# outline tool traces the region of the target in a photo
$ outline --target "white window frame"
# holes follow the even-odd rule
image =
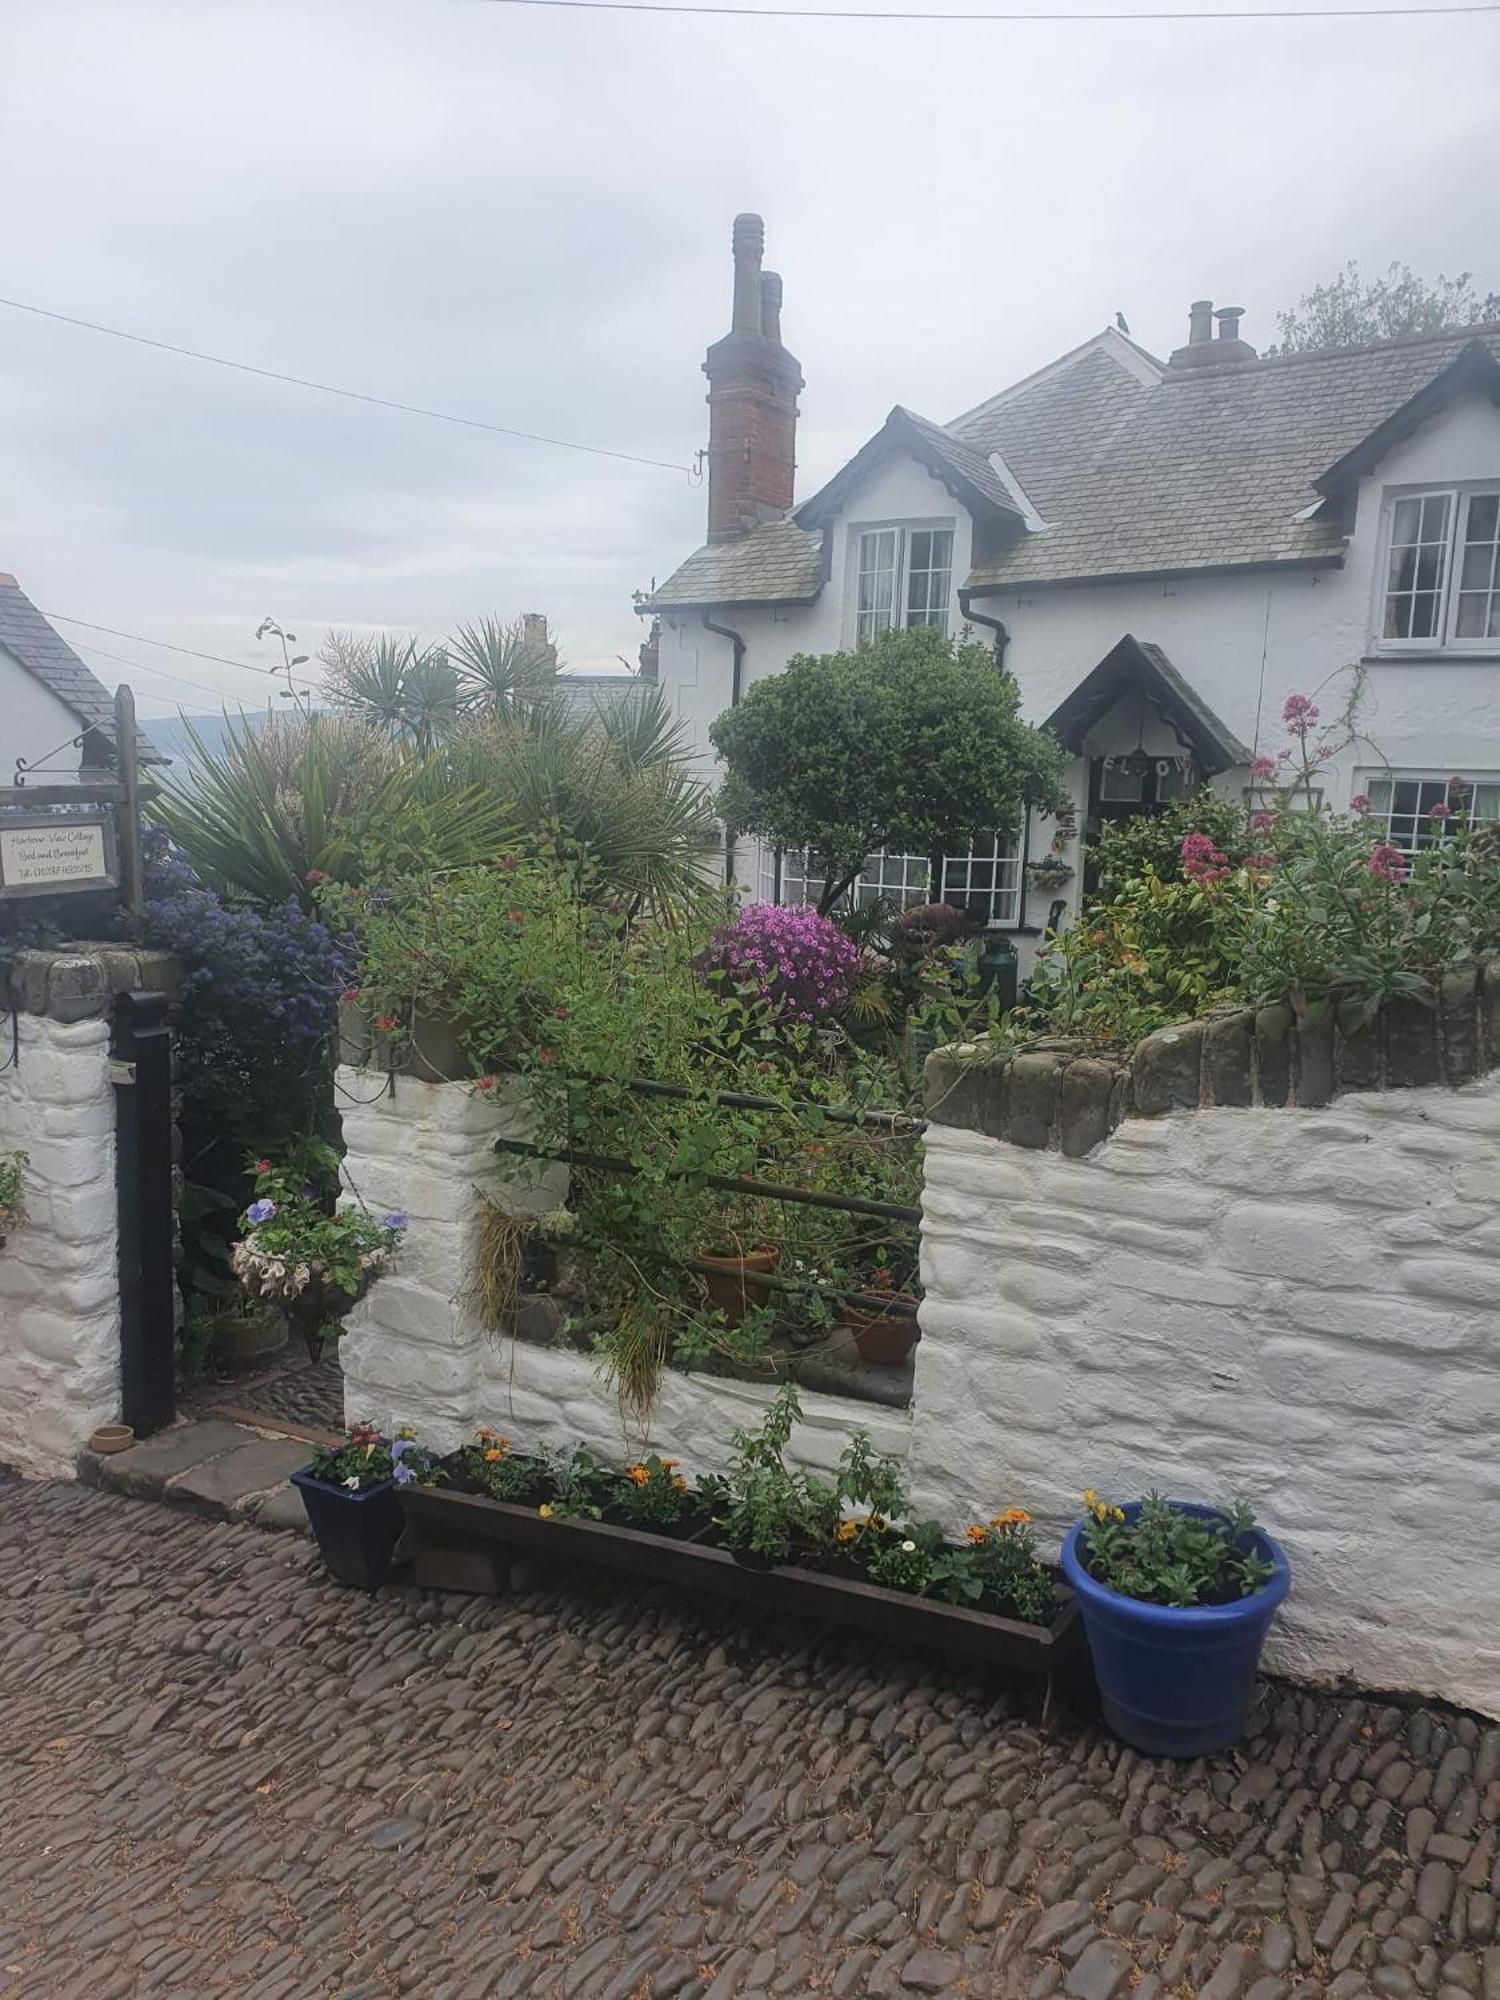
[[[946,633],[951,629],[954,595],[953,577],[957,543],[957,521],[951,518],[851,523],[850,531],[848,610],[849,639],[856,646],[883,630],[914,629],[910,603],[912,537],[919,534],[946,533],[949,537],[948,581],[942,607],[943,617],[940,625],[925,616],[918,623]],[[891,615],[889,623],[863,631],[860,595],[865,537],[893,535],[895,539]]]
[[[1500,771],[1465,772],[1459,763],[1447,770],[1378,767],[1355,772],[1354,794],[1376,798],[1376,788],[1385,784],[1393,787],[1392,808],[1384,811],[1373,805],[1368,819],[1372,827],[1382,830],[1389,841],[1408,856],[1436,843],[1440,836],[1420,802],[1416,814],[1399,816],[1413,819],[1412,828],[1392,828],[1395,784],[1410,783],[1433,788],[1431,803],[1449,803],[1448,781],[1455,773],[1464,777],[1469,787],[1470,811],[1479,823],[1489,824],[1500,820]],[[1475,787],[1491,794],[1483,800],[1477,797]],[[1422,828],[1429,830],[1427,839],[1421,837]],[[1475,814],[1474,805],[1486,808]]]
[[[1437,653],[1494,655],[1500,652],[1500,634],[1461,638],[1456,635],[1460,593],[1459,581],[1472,500],[1500,495],[1500,481],[1490,480],[1438,486],[1419,486],[1385,489],[1377,569],[1372,648],[1378,654],[1394,656]],[[1439,596],[1438,630],[1430,636],[1417,637],[1387,637],[1384,630],[1390,586],[1390,570],[1397,506],[1402,500],[1445,499],[1449,504]],[[1500,602],[1500,572],[1495,572],[1493,593],[1496,602]]]
[[[954,897],[988,896],[990,906],[984,927],[994,930],[1014,930],[1022,924],[1025,904],[1024,845],[1020,838],[994,835],[972,839],[965,854],[944,854],[940,900],[949,901]],[[988,883],[981,879],[988,872]]]

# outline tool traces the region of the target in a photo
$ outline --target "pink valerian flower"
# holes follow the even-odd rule
[[[1406,858],[1400,849],[1388,843],[1381,843],[1372,850],[1367,864],[1370,873],[1378,879],[1392,883],[1399,883],[1405,880],[1407,872]]]
[[[1308,695],[1295,693],[1288,695],[1283,705],[1282,718],[1283,724],[1293,736],[1304,739],[1315,727],[1319,719],[1320,711]]]
[[[1471,788],[1470,780],[1460,775],[1453,775],[1448,778],[1446,788],[1449,793],[1467,793]]]
[[[1363,793],[1359,793],[1352,796],[1349,801],[1349,811],[1359,816],[1366,816],[1371,811],[1371,801],[1368,795]]]
[[[1433,820],[1440,821],[1446,820],[1452,816],[1452,808],[1446,803],[1438,802],[1429,809],[1428,817]]]
[[[1208,836],[1200,832],[1191,832],[1183,837],[1180,848],[1181,867],[1184,877],[1203,886],[1222,879],[1231,872],[1227,856],[1217,848]]]
[[[1258,832],[1268,831],[1275,826],[1275,818],[1272,813],[1262,810],[1251,814],[1249,824],[1251,829]]]
[[[1269,871],[1275,868],[1278,858],[1274,853],[1258,853],[1247,856],[1244,864],[1248,869],[1256,871]]]
[[[1277,767],[1275,758],[1263,753],[1255,756],[1250,765],[1251,778],[1263,780],[1274,776]]]
[[[1316,745],[1313,753],[1315,761],[1321,763],[1325,762],[1333,756],[1337,746],[1330,739],[1322,739]]]

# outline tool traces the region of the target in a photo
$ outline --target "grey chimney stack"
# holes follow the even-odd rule
[[[1169,361],[1169,374],[1174,375],[1220,368],[1257,359],[1256,350],[1239,336],[1239,328],[1244,309],[1235,305],[1216,309],[1210,300],[1195,300],[1189,308],[1189,335],[1187,344],[1173,351]],[[1217,339],[1213,336],[1215,320],[1217,324]]]
[[[734,275],[732,331],[759,331],[761,327],[761,267],[764,249],[764,225],[761,217],[753,213],[743,213],[735,216],[732,232]]]

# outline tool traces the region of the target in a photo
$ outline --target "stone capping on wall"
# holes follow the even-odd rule
[[[1500,1067],[1500,957],[1447,972],[1429,1004],[1415,997],[1392,1001],[1367,1025],[1324,1000],[1298,1014],[1287,1003],[1252,1009],[1229,1008],[1154,1032],[1137,1046],[1128,1061],[1113,1062],[1081,1053],[1077,1043],[1061,1039],[1039,1041],[1005,1060],[986,1062],[977,1043],[938,1051],[927,1059],[924,1078],[925,1111],[928,1122],[977,1132],[1024,1148],[1056,1150],[1080,1158],[1102,1144],[1124,1119],[1213,1106],[1272,1108],[1325,1106],[1341,1093],[1442,1084],[1458,1087]]]
[[[10,966],[8,992],[0,981],[0,1003],[17,1012],[45,1016],[65,1024],[111,1015],[116,996],[135,989],[177,994],[181,980],[180,962],[167,952],[136,948],[109,942],[78,942],[51,949],[27,949],[17,952]]]

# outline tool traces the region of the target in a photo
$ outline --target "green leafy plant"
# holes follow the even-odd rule
[[[645,1528],[664,1529],[675,1525],[688,1516],[700,1505],[679,1470],[679,1460],[652,1454],[627,1467],[613,1509],[626,1524]]]
[[[1257,1527],[1253,1512],[1242,1503],[1222,1509],[1211,1519],[1188,1513],[1153,1491],[1140,1503],[1134,1519],[1127,1519],[1122,1509],[1104,1501],[1090,1489],[1083,1495],[1088,1519],[1081,1539],[1089,1573],[1108,1588],[1125,1597],[1176,1607],[1230,1603],[1263,1587],[1274,1573],[1274,1565],[1247,1543]]]
[[[22,1151],[0,1152],[0,1238],[20,1220],[24,1212],[25,1170],[28,1164],[28,1156]]]
[[[586,1449],[580,1446],[568,1451],[545,1454],[545,1477],[552,1487],[552,1499],[539,1510],[547,1516],[601,1519],[615,1493],[615,1475]]]
[[[1056,812],[1062,807],[1061,752],[1051,736],[1020,719],[1018,684],[997,669],[992,651],[966,636],[954,641],[931,627],[887,632],[855,652],[793,656],[784,671],[753,684],[741,703],[720,715],[709,733],[729,772],[719,798],[725,824],[786,849],[805,851],[825,885],[819,908],[825,914],[835,907],[871,853],[965,851],[976,826],[1013,832],[1026,805]]]
[[[456,1475],[458,1483],[495,1500],[518,1502],[543,1485],[543,1469],[535,1459],[515,1454],[506,1436],[481,1428],[472,1443],[459,1448],[449,1459],[448,1468]]]
[[[437,1483],[438,1465],[434,1453],[416,1443],[413,1429],[401,1428],[391,1437],[384,1436],[370,1424],[352,1426],[347,1438],[338,1445],[315,1447],[308,1467],[314,1477],[353,1493],[365,1491],[391,1480],[400,1485]]]
[[[732,1437],[735,1456],[726,1475],[700,1482],[700,1489],[713,1509],[715,1523],[729,1548],[767,1563],[785,1562],[799,1547],[827,1542],[839,1517],[840,1505],[836,1489],[800,1467],[788,1467],[784,1454],[801,1410],[794,1384],[786,1382],[777,1393],[758,1428],[737,1428]]]

